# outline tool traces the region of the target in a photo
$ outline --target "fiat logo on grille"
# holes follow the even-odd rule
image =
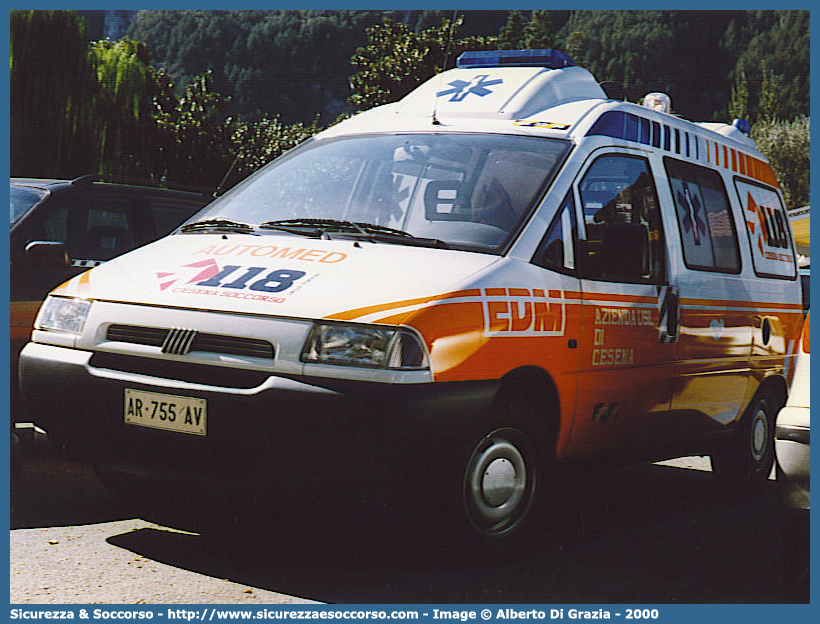
[[[192,343],[198,332],[195,330],[176,328],[169,331],[164,341],[161,349],[163,353],[178,355],[186,355],[189,351]]]

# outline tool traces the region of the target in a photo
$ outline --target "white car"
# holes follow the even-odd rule
[[[778,415],[776,423],[775,442],[777,461],[777,483],[784,511],[782,530],[783,568],[782,580],[786,594],[800,602],[809,601],[810,468],[810,319],[808,314],[804,324],[794,377],[787,402]]]
[[[805,319],[794,377],[787,402],[778,415],[776,423],[775,446],[778,464],[778,480],[784,503],[789,507],[810,510],[810,312]]]

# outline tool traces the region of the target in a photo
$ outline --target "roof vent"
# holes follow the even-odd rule
[[[608,99],[620,101],[625,101],[625,93],[623,87],[619,83],[612,81],[605,81],[600,83],[601,88],[603,89]]]

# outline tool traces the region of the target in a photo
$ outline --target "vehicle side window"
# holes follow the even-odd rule
[[[753,268],[758,276],[793,279],[797,276],[797,269],[788,217],[780,197],[775,189],[762,184],[736,177],[735,184],[742,207],[751,249]]]
[[[36,221],[36,225],[31,229],[28,237],[29,241],[34,240],[43,241],[66,242],[67,238],[68,220],[69,211],[67,206],[64,205],[49,211],[46,217]]]
[[[12,224],[30,210],[32,206],[43,199],[48,194],[40,189],[26,188],[10,185],[10,224]]]
[[[130,200],[123,198],[86,198],[73,200],[53,209],[33,226],[27,237],[29,241],[34,240],[57,241],[66,242],[71,260],[107,260],[134,248],[142,242],[133,219],[133,212]]]
[[[642,158],[622,155],[607,155],[599,158],[590,166],[579,185],[586,238],[581,242],[580,265],[581,276],[590,279],[610,281],[664,283],[666,278],[666,248],[658,199],[647,161]]]
[[[724,185],[718,173],[710,169],[669,158],[664,160],[676,209],[685,264],[690,269],[736,273],[740,272],[740,261],[737,235]]]
[[[576,268],[575,261],[575,239],[577,235],[577,228],[573,195],[570,191],[552,221],[534,257],[534,263],[545,268],[561,271],[572,271]]]
[[[171,202],[156,198],[148,198],[147,200],[155,231],[155,236],[160,237],[166,235],[183,223],[200,209],[199,205],[193,204],[187,204],[180,202]]]
[[[82,253],[90,258],[98,260],[107,260],[132,249],[138,245],[138,238],[128,200],[92,200],[88,205],[85,226],[80,247]]]

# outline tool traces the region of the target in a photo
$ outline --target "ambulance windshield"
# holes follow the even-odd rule
[[[198,214],[194,220],[230,221],[255,226],[267,223],[321,223],[324,231],[333,237],[332,223],[363,224],[402,231],[419,238],[435,239],[452,248],[498,253],[528,216],[555,173],[570,144],[561,140],[505,135],[447,134],[364,135],[359,137],[310,142],[263,168]],[[298,227],[281,228],[294,234],[299,234]],[[356,230],[341,228],[342,235]]]

